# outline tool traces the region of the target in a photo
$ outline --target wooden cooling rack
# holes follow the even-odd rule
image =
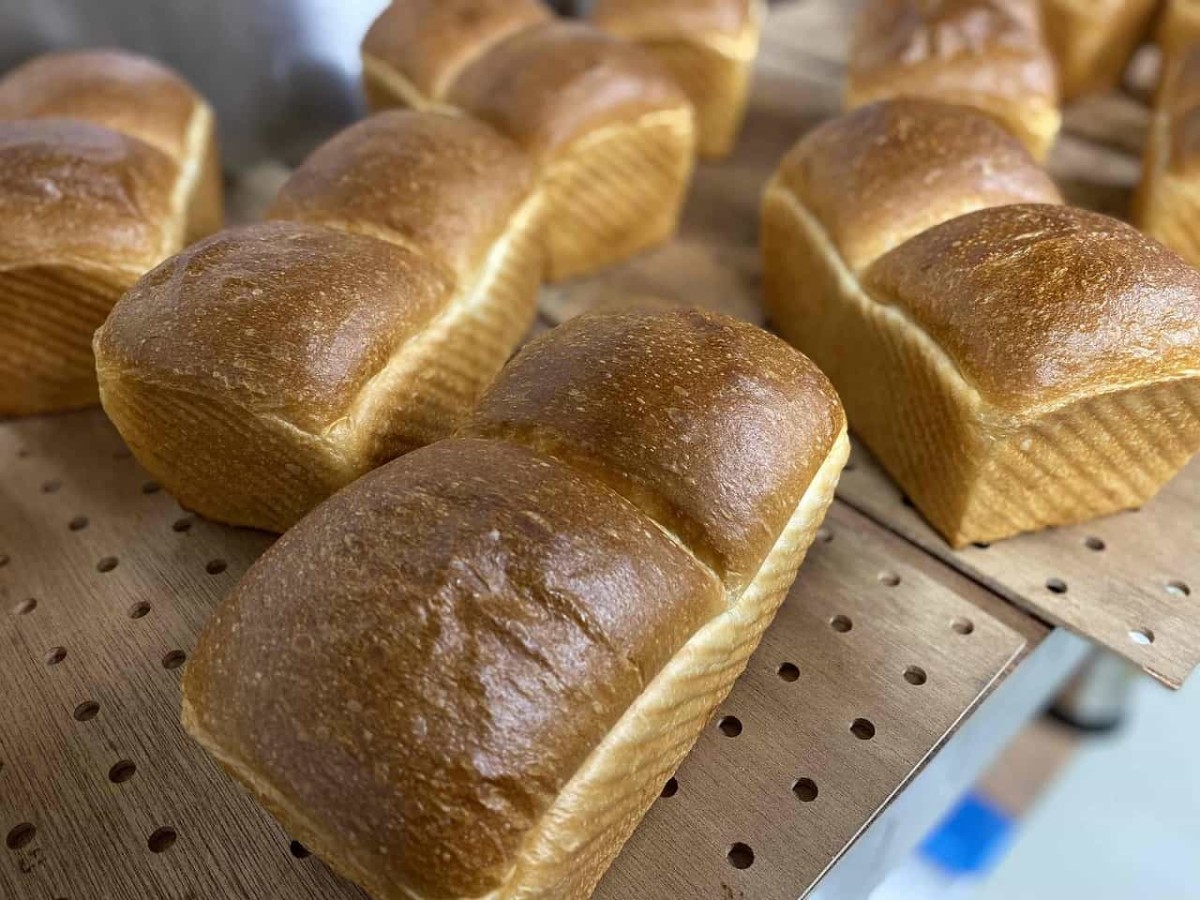
[[[1082,643],[1042,622],[1062,623],[1136,660],[1166,683],[1178,684],[1199,659],[1200,470],[1196,466],[1141,512],[954,554],[933,535],[866,455],[857,449],[829,518],[791,594],[745,674],[602,883],[597,896],[611,900],[710,897],[790,900],[819,885],[840,897],[863,897],[879,863],[906,852],[918,835],[897,839],[904,826],[927,828],[1082,651]],[[288,836],[183,733],[178,723],[179,674],[212,607],[271,541],[267,535],[215,525],[185,512],[140,469],[100,412],[0,423],[0,836],[0,896],[8,900],[135,900],[364,898]],[[850,3],[809,0],[773,10],[744,138],[734,160],[700,167],[679,240],[595,280],[543,292],[543,326],[587,310],[628,305],[698,304],[761,322],[757,230],[758,195],[774,166],[799,135],[837,111]],[[1075,202],[1119,213],[1138,169],[1134,155],[1146,110],[1128,97],[1114,97],[1071,113],[1052,170]],[[922,787],[952,768],[939,793]]]

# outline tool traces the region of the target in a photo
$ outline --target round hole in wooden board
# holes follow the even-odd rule
[[[170,670],[178,668],[186,661],[186,653],[181,650],[173,650],[166,653],[161,661],[163,668]]]
[[[177,837],[176,831],[171,826],[161,826],[153,831],[149,836],[147,840],[148,849],[153,853],[161,853],[168,850],[176,843]]]
[[[964,636],[972,634],[975,629],[974,623],[968,619],[959,617],[952,620],[950,624],[951,629],[957,634]]]
[[[43,659],[46,665],[51,666],[57,665],[63,661],[67,656],[67,652],[65,648],[60,646],[50,648],[44,655]]]
[[[10,829],[6,836],[6,845],[9,850],[19,850],[29,845],[35,839],[37,828],[31,823],[27,822],[23,822]]]
[[[815,801],[819,794],[819,789],[815,781],[810,778],[802,777],[795,782],[792,787],[792,792],[801,802],[808,803]]]
[[[194,522],[193,518],[189,516],[178,518],[172,525],[172,530],[178,533],[184,533],[190,530]]]
[[[1084,544],[1088,549],[1096,552],[1100,552],[1106,549],[1106,542],[1101,538],[1094,536],[1089,536],[1085,538]]]
[[[12,613],[15,615],[26,615],[33,612],[37,607],[37,598],[29,597],[20,601],[12,607]]]
[[[1156,638],[1155,634],[1151,629],[1143,627],[1129,631],[1129,637],[1132,642],[1140,646],[1148,646],[1154,643]]]
[[[1166,583],[1165,587],[1165,591],[1169,594],[1175,597],[1187,597],[1191,595],[1191,587],[1186,583],[1179,580],[1171,580]]]
[[[722,734],[731,738],[740,736],[743,730],[743,726],[740,720],[736,716],[728,715],[722,717],[718,722],[718,727]]]
[[[780,664],[777,670],[777,674],[780,679],[789,683],[797,681],[800,676],[800,670],[795,664],[788,662]]]
[[[830,619],[829,625],[835,632],[842,633],[847,633],[851,631],[853,627],[853,621],[847,616],[839,614]]]
[[[302,844],[299,841],[293,840],[289,844],[289,851],[292,856],[297,859],[305,859],[311,856],[311,852]]]
[[[206,572],[211,575],[218,575],[226,571],[227,567],[226,561],[222,559],[213,559],[208,562],[205,567]]]
[[[674,797],[678,793],[679,787],[679,783],[675,777],[671,777],[664,785],[660,794],[661,797],[666,798]]]
[[[69,521],[68,526],[69,530],[74,531],[80,531],[88,527],[89,521],[88,517],[84,516],[76,516]]]
[[[898,586],[901,582],[901,577],[897,574],[893,572],[883,572],[879,574],[878,579],[883,585],[890,587]]]
[[[81,703],[77,705],[73,712],[73,717],[76,721],[83,722],[89,721],[95,718],[99,712],[100,706],[98,702],[89,700]]]
[[[97,571],[101,573],[108,573],[116,569],[119,564],[119,560],[113,556],[107,556],[101,558],[96,565]]]
[[[904,672],[904,679],[908,684],[916,686],[924,685],[927,681],[927,674],[925,670],[919,666],[911,665],[906,668]]]
[[[1064,594],[1068,592],[1068,587],[1065,581],[1060,578],[1052,577],[1045,582],[1046,589],[1055,594]]]
[[[115,784],[122,784],[132,779],[136,772],[136,764],[130,760],[125,759],[119,761],[112,766],[108,773],[108,777],[109,781]]]
[[[738,842],[731,845],[727,852],[727,859],[730,865],[735,868],[740,870],[744,870],[749,868],[753,865],[755,858],[754,852],[750,846],[742,842]]]
[[[851,725],[850,730],[853,735],[860,740],[865,741],[872,740],[876,734],[876,727],[869,719],[859,717],[855,719]]]
[[[130,619],[139,619],[144,617],[150,613],[151,609],[151,605],[145,601],[138,601],[131,605],[127,612]]]

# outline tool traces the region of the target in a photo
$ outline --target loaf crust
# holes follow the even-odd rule
[[[223,213],[223,198],[213,112],[207,103],[181,76],[156,60],[126,51],[110,50],[48,52],[8,72],[0,82],[0,119],[69,118],[95,123],[150,144],[169,156],[179,168],[179,189],[187,214],[186,243],[190,243],[221,228]]]
[[[452,434],[532,323],[543,259],[532,164],[516,146],[480,122],[432,113],[392,112],[357,124],[316,151],[285,184],[270,214],[277,220],[221,233],[177,255],[134,287],[96,337],[97,365],[105,409],[142,463],[190,508],[224,522],[282,532],[335,490],[389,459]]]
[[[852,109],[879,100],[904,96],[921,96],[975,107],[990,115],[1018,137],[1039,162],[1046,158],[1061,125],[1055,65],[1043,37],[1038,0],[869,0],[859,12],[850,55],[846,107]]]
[[[176,171],[170,160],[151,146],[96,125],[79,121],[47,119],[0,123],[0,251],[0,309],[6,325],[0,331],[0,415],[18,415],[75,408],[96,403],[97,393],[90,339],[122,292],[147,269],[177,247],[182,237],[182,218],[173,208]]]
[[[696,137],[694,112],[685,94],[651,55],[588,26],[520,15],[512,21],[487,4],[475,24],[503,20],[503,38],[460,36],[478,41],[468,63],[457,66],[436,92],[403,60],[426,53],[423,33],[441,18],[430,6],[411,0],[398,0],[372,30],[376,37],[364,46],[364,77],[369,100],[376,107],[404,105],[415,109],[453,111],[483,120],[514,140],[538,165],[547,250],[546,278],[554,282],[591,273],[664,241],[675,231],[693,164]],[[393,52],[387,60],[372,52],[387,29]],[[404,28],[387,25],[396,18],[404,18]]]
[[[926,517],[955,547],[1095,517],[1145,502],[1200,446],[1200,275],[1168,251],[1127,226],[1098,214],[1052,205],[1008,205],[979,209],[923,231],[858,271],[850,268],[813,204],[792,186],[804,181],[781,172],[768,188],[763,213],[765,284],[773,320],[782,332],[816,360],[837,385],[856,430]]]
[[[593,6],[591,18],[599,28],[638,44],[652,53],[686,92],[697,113],[698,154],[703,158],[718,159],[729,155],[735,145],[745,112],[752,72],[767,11],[765,0],[678,0],[649,4],[635,0],[600,0]]]
[[[848,451],[841,406],[810,363],[778,341],[743,323],[697,311],[582,318],[562,338],[552,331],[512,364],[517,376],[497,383],[480,417],[459,437],[397,459],[342,491],[294,529],[258,562],[208,626],[185,674],[183,720],[189,731],[260,798],[304,844],[379,897],[586,897],[741,670],[784,595],[827,506]],[[639,442],[679,447],[687,435],[695,445],[677,463],[700,476],[713,458],[728,463],[728,476],[762,485],[773,461],[810,472],[776,529],[750,580],[721,579],[656,512],[614,490],[620,471],[647,461],[619,452]],[[642,420],[620,411],[610,424],[615,453],[596,440],[569,453],[543,449],[535,432],[485,437],[497,410],[522,408],[531,382],[551,359],[565,394],[598,411],[611,398],[588,373],[597,365],[626,385],[646,365],[637,351],[649,330],[663,356],[664,378],[685,389],[714,339],[736,366],[726,379],[728,418],[649,392]],[[584,434],[580,418],[550,410],[543,428]],[[698,397],[717,397],[718,366],[695,374]],[[790,442],[769,443],[781,420],[792,427]],[[592,326],[611,355],[596,358]],[[751,369],[755,352],[769,364],[761,375]],[[746,447],[760,443],[763,453],[745,461]],[[793,394],[813,385],[804,403]],[[788,370],[801,381],[781,385]]]

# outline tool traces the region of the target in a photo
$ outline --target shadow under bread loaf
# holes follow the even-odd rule
[[[1163,71],[1144,151],[1142,177],[1134,198],[1133,220],[1142,230],[1176,250],[1193,265],[1200,265],[1200,153],[1200,40],[1188,46],[1180,45],[1176,53],[1164,56]]]
[[[285,184],[271,213],[281,220],[225,231],[190,247],[148,274],[118,303],[94,342],[104,408],[141,463],[188,508],[220,521],[282,532],[335,490],[389,459],[452,433],[526,333],[533,320],[542,261],[532,166],[519,148],[480,122],[434,113],[391,112],[359,123],[317,150]]]
[[[1111,90],[1118,85],[1135,51],[1146,37],[1159,6],[1158,0],[1041,0],[1047,41],[1057,62],[1061,97],[1065,102],[1087,94]]]
[[[1143,504],[1200,448],[1200,274],[1159,244],[1113,218],[1058,205],[1054,185],[1005,133],[969,110],[916,101],[896,101],[857,111],[813,131],[787,156],[765,194],[762,231],[767,303],[774,326],[822,366],[842,395],[853,427],[934,527],[956,547],[1088,518]]]
[[[767,11],[766,0],[660,0],[656,4],[638,0],[598,0],[592,6],[591,19],[597,27],[639,45],[653,53],[686,92],[697,113],[698,154],[703,158],[720,159],[732,153],[745,113],[752,72]]]
[[[867,0],[859,11],[851,46],[845,106],[849,110],[880,100],[905,96],[922,97],[971,106],[986,113],[1012,132],[1039,161],[1046,159],[1061,126],[1055,63],[1044,41],[1039,0]]]
[[[669,238],[675,230],[692,170],[696,139],[694,113],[685,94],[650,53],[586,25],[557,20],[536,0],[395,0],[373,24],[362,45],[367,100],[376,108],[399,105],[420,109],[450,109],[485,121],[523,146],[537,164],[546,220],[547,279],[556,281],[597,271]]]
[[[0,82],[0,119],[68,118],[92,122],[137,139],[165,153],[179,168],[177,188],[181,195],[179,203],[186,211],[185,243],[190,243],[221,228],[223,215],[222,183],[214,117],[210,106],[180,75],[156,60],[122,50],[89,50],[48,53],[33,59],[6,74]]]
[[[98,402],[91,338],[121,294],[145,272],[181,246],[184,224],[181,210],[175,206],[177,169],[165,155],[142,142],[86,121],[43,119],[31,121],[0,121],[0,263],[0,415],[24,415],[78,408]]]
[[[797,351],[752,325],[697,311],[582,316],[532,341],[502,372],[461,434],[393,461],[345,488],[298,524],[255,564],[207,625],[185,674],[182,717],[186,728],[305,845],[377,898],[586,898],[741,671],[786,593],[831,499],[849,448],[840,404],[824,376]]]

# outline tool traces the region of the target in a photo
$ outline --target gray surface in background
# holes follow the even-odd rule
[[[358,46],[371,21],[386,6],[386,0],[0,0],[0,72],[49,49],[112,46],[141,52],[167,62],[189,79],[216,107],[226,169],[240,172],[268,159],[294,165],[313,147],[363,114]],[[571,7],[573,0],[562,0],[558,6]]]

